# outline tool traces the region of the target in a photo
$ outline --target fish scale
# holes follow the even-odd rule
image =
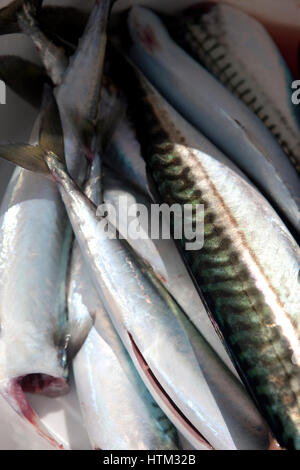
[[[279,427],[286,445],[291,444],[295,432],[297,437],[292,444],[299,447],[299,435],[300,419],[299,414],[300,396],[299,368],[292,360],[292,352],[275,321],[273,312],[264,300],[262,293],[257,288],[250,272],[244,264],[235,248],[228,231],[217,221],[212,231],[211,216],[207,227],[207,217],[204,217],[204,225],[205,235],[203,248],[198,251],[185,252],[185,256],[197,283],[203,291],[210,307],[227,341],[233,356],[237,358],[239,369],[243,370],[252,389],[255,389],[260,401],[267,403],[270,411],[269,419],[275,428]],[[192,150],[183,157],[172,144],[167,144],[153,150],[153,157],[148,162],[162,199],[170,204],[198,202],[205,205],[205,210],[213,211],[204,192],[199,191],[199,180],[195,181],[190,169],[193,165],[195,157]],[[178,197],[178,187],[185,185],[185,192],[181,190]],[[289,409],[282,410],[282,402],[287,405]],[[181,172],[177,171],[181,165]],[[200,161],[198,167],[202,168]]]
[[[299,124],[289,122],[282,110],[272,102],[269,96],[262,88],[256,77],[246,72],[243,64],[237,56],[233,55],[232,45],[226,42],[226,31],[222,15],[230,14],[234,9],[224,5],[213,8],[208,16],[201,14],[191,14],[180,19],[180,27],[175,28],[171,26],[171,31],[180,43],[194,58],[198,60],[234,94],[246,104],[265,124],[277,140],[299,173],[300,165],[299,161],[300,149],[299,135],[300,129]],[[286,66],[283,72],[286,76],[287,84],[292,82],[292,78]],[[239,13],[244,19],[246,15]]]
[[[299,376],[299,319],[299,248],[267,201],[243,178],[227,166],[226,160],[218,155],[215,148],[208,149],[206,141],[190,144],[189,139],[184,139],[183,129],[187,129],[184,120],[180,127],[181,131],[174,130],[166,116],[160,113],[157,93],[138,70],[127,61],[128,77],[124,72],[126,90],[129,97],[131,117],[135,126],[157,201],[169,204],[204,204],[204,247],[199,251],[184,251],[186,261],[193,275],[196,284],[203,293],[208,306],[246,385],[260,407],[280,442],[289,447],[299,447],[299,404],[298,400]],[[276,392],[274,384],[284,383],[283,389]],[[185,245],[187,240],[183,240],[183,252]],[[283,435],[283,428],[287,430],[287,434]],[[177,144],[183,141],[185,145]]]
[[[81,349],[75,358],[73,365],[77,391],[85,423],[93,448],[127,450],[133,449],[138,450],[156,449],[173,450],[178,448],[178,438],[176,430],[150,395],[139,376],[130,358],[110,320],[109,316],[93,284],[78,245],[74,243],[70,273],[68,299],[69,319],[76,320],[80,324],[85,321],[86,316],[93,315],[95,319],[94,325]],[[85,187],[85,193],[93,203],[98,206],[102,201],[101,182],[101,164],[98,155],[92,164],[88,182]],[[109,373],[110,380],[106,381]]]

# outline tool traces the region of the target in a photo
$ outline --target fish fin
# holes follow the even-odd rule
[[[18,11],[20,10],[23,4],[23,0],[17,0],[10,2],[7,6],[0,9],[0,34],[5,34],[18,33],[20,30],[18,23],[17,16]],[[31,2],[37,10],[42,6],[43,0],[31,0]]]
[[[57,155],[63,163],[65,160],[63,131],[58,107],[54,96],[52,90],[49,86],[45,86],[43,100],[44,101],[43,106],[44,111],[42,116],[40,130],[40,146],[47,151],[51,151]]]
[[[90,331],[94,324],[95,317],[91,315],[87,315],[82,319],[70,320],[60,334],[58,338],[58,345],[61,352],[61,360],[63,367],[67,367],[68,364],[70,364],[80,350],[84,343]]]
[[[44,175],[49,177],[49,169],[45,162],[45,157],[48,152],[53,152],[61,163],[65,164],[64,148],[63,133],[58,109],[51,87],[46,86],[44,91],[43,100],[43,110],[40,129],[40,140],[39,145],[32,145],[23,143],[11,144],[0,144],[0,157],[14,164],[30,171]]]
[[[16,56],[4,55],[0,57],[0,77],[6,84],[10,88],[17,94],[34,107],[39,109],[41,104],[44,86],[45,82],[50,83],[44,68],[31,62]]]
[[[49,171],[47,166],[44,160],[45,154],[45,150],[40,146],[35,146],[27,144],[0,144],[0,157],[16,165],[33,172],[38,173],[45,175],[49,175]]]

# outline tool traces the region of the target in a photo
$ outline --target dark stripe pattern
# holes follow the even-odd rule
[[[149,161],[149,166],[162,200],[170,205],[174,203],[205,204],[204,233],[205,241],[202,250],[185,252],[185,258],[226,340],[228,346],[254,395],[281,444],[288,448],[300,448],[300,384],[299,369],[292,361],[292,352],[280,329],[275,323],[274,313],[266,303],[262,293],[257,288],[247,266],[243,264],[226,229],[215,221],[216,215],[207,198],[195,185],[195,179],[192,171],[172,144],[164,144],[156,147]]]
[[[272,114],[264,111],[264,106],[261,105],[259,97],[253,88],[247,88],[247,80],[239,77],[241,73],[235,70],[230,58],[230,52],[225,45],[221,43],[217,35],[213,36],[208,30],[205,20],[203,20],[201,15],[192,15],[176,22],[176,28],[170,22],[170,32],[182,47],[228,88],[231,92],[245,103],[262,121],[276,139],[299,173],[300,171],[300,155],[294,151],[290,142],[282,136],[281,127],[286,130],[293,140],[297,140],[298,149],[300,145],[300,139],[291,128],[282,114],[279,109],[275,108],[269,103]],[[273,120],[272,116],[276,116],[280,123],[278,126]],[[219,36],[221,29],[221,24],[219,21]]]
[[[201,250],[185,252],[184,255],[198,285],[201,290],[222,333],[246,385],[254,397],[281,445],[288,448],[300,448],[300,381],[299,368],[292,363],[292,352],[275,321],[274,314],[265,301],[262,293],[258,290],[248,269],[241,260],[228,230],[217,221],[217,215],[209,199],[209,195],[199,190],[199,171],[195,175],[193,168],[197,157],[190,151],[188,158],[183,159],[174,144],[186,144],[184,137],[169,116],[158,105],[151,90],[123,61],[122,66],[122,83],[128,95],[130,116],[134,123],[142,152],[147,164],[158,200],[170,204],[204,204],[204,246]],[[198,170],[202,163],[197,159]],[[120,70],[120,58],[117,64]],[[200,176],[205,178],[205,172]]]

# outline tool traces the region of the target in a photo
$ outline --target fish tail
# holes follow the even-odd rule
[[[63,165],[65,165],[65,161],[63,137],[63,133],[59,113],[55,99],[50,86],[45,86],[43,101],[43,110],[40,129],[40,140],[39,145],[34,146],[26,143],[14,144],[0,144],[0,157],[14,164],[30,171],[44,175],[49,177],[49,169],[45,162],[46,157],[50,152],[56,155],[56,159]]]

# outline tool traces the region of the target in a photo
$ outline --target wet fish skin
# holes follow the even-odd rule
[[[12,192],[15,197],[20,196],[22,199],[21,204],[21,212],[26,215],[26,219],[23,225],[23,220],[18,220],[19,229],[22,234],[21,238],[27,247],[32,237],[29,230],[32,229],[32,217],[29,216],[33,212],[35,220],[39,222],[35,232],[38,239],[35,244],[38,249],[41,245],[43,253],[49,251],[50,260],[46,257],[47,263],[45,267],[45,275],[48,274],[49,279],[49,283],[43,286],[39,293],[43,293],[44,302],[48,301],[48,290],[53,282],[52,291],[58,302],[61,298],[60,293],[64,297],[63,286],[64,286],[62,273],[64,264],[66,264],[68,258],[67,254],[69,245],[68,240],[71,241],[71,235],[60,197],[53,182],[47,181],[31,173],[24,171],[15,174],[15,178],[13,185],[19,188],[20,193],[12,188]],[[62,392],[66,387],[65,377],[66,371],[64,367],[59,365],[58,350],[55,335],[59,322],[64,316],[59,315],[52,297],[49,305],[50,311],[46,310],[42,313],[49,314],[45,323],[46,329],[40,340],[47,338],[52,334],[52,341],[48,346],[52,345],[52,349],[47,347],[46,350],[50,357],[43,364],[43,357],[35,353],[40,359],[39,370],[34,372],[41,374],[37,382],[34,375],[21,381],[8,381],[3,380],[2,392],[13,407],[27,419],[31,421],[40,433],[50,441],[52,445],[58,445],[44,429],[33,411],[26,403],[22,390],[23,389],[37,392],[41,386],[44,392],[53,393]],[[31,260],[31,267],[34,272],[39,272],[36,286],[32,286],[27,276],[30,269],[26,270],[24,277],[32,290],[42,282],[41,270],[43,266],[39,262],[37,271],[33,269],[34,265],[33,260]],[[10,375],[22,369],[22,357],[18,359],[15,369],[11,365]],[[40,312],[36,313],[34,309],[30,309],[29,315],[35,314],[34,318],[40,318]],[[56,273],[51,279],[48,270],[53,274],[53,264],[55,264]],[[39,218],[42,209],[46,218],[41,222]],[[47,234],[46,242],[46,246],[42,246],[43,242],[46,239],[37,235]],[[48,376],[52,372],[57,378],[48,380]],[[26,261],[26,252],[24,252],[25,260],[21,257],[19,262]],[[27,337],[24,334],[23,338],[25,346]],[[41,231],[44,222],[47,228]],[[51,355],[55,355],[56,363],[53,357],[51,364]],[[60,370],[64,374],[62,378],[59,376]],[[55,292],[56,287],[62,290],[59,292]],[[23,358],[26,366],[26,353]],[[46,367],[45,378],[42,373]],[[35,188],[39,191],[36,195],[34,192]],[[35,342],[39,342],[39,337],[36,337]],[[33,258],[38,262],[35,253]],[[53,368],[53,361],[56,365],[56,369]],[[52,233],[55,237],[54,239],[50,238]],[[31,224],[26,223],[26,220],[30,220]],[[27,293],[27,302],[29,302],[28,291]],[[33,327],[38,326],[33,321]],[[29,312],[23,311],[24,316]],[[78,146],[78,139],[74,142]],[[32,199],[32,208],[29,203]],[[16,228],[14,230],[15,236],[17,233]],[[14,265],[10,271],[13,273]],[[14,200],[14,207],[17,208],[16,204]],[[7,229],[11,228],[6,223]],[[42,347],[47,343],[45,340]],[[8,234],[6,240],[11,236]],[[32,368],[34,365],[34,361],[32,361]],[[76,155],[78,159],[78,149]],[[26,178],[28,174],[31,178]],[[15,257],[11,257],[12,262]],[[40,353],[41,346],[38,347]],[[30,251],[27,255],[30,257]],[[74,162],[79,165],[78,161]],[[35,306],[38,307],[37,301]],[[24,372],[27,373],[26,367]],[[44,382],[40,383],[43,378]],[[92,72],[95,70],[91,68]],[[28,215],[26,211],[28,208]],[[16,219],[14,216],[14,223]]]
[[[147,179],[145,163],[141,155],[140,146],[135,134],[133,127],[128,118],[124,114],[112,137],[109,145],[105,152],[104,159],[105,163],[113,170],[124,176],[128,181],[142,192],[147,194]]]
[[[84,181],[86,173],[87,159],[91,161],[94,157],[94,143],[95,125],[99,115],[99,106],[103,74],[103,68],[106,46],[106,28],[112,1],[108,0],[97,0],[91,13],[78,49],[72,58],[63,80],[58,89],[56,95],[65,136],[66,158],[68,170],[73,178],[79,183]],[[86,76],[86,70],[89,70],[89,77]]]
[[[186,331],[149,280],[148,272],[140,269],[131,253],[119,239],[108,240],[99,234],[99,220],[96,216],[96,209],[90,201],[83,196],[66,173],[64,168],[55,155],[48,153],[45,159],[58,184],[77,238],[101,297],[122,340],[152,395],[167,415],[196,448],[205,448],[205,444],[185,420],[185,426],[169,400],[165,401],[168,394],[190,422],[217,448],[236,448],[215,405],[206,382],[199,367]],[[203,393],[201,401],[192,398],[194,393],[198,394],[200,389]],[[177,365],[170,376],[170,357]],[[146,364],[150,367],[151,375],[148,377]],[[162,391],[161,386],[165,391],[163,400],[161,397]],[[154,376],[160,385],[158,390]],[[196,411],[200,405],[201,414]],[[206,424],[202,422],[205,415]],[[181,311],[177,306],[177,313]]]
[[[71,232],[65,209],[55,185],[50,179],[23,169],[17,168],[13,174],[2,202],[0,215],[0,293],[0,323],[1,327],[0,350],[0,392],[14,410],[26,421],[32,425],[34,430],[53,447],[61,448],[44,427],[26,399],[24,392],[42,393],[52,396],[66,393],[70,389],[67,382],[68,372],[63,361],[63,349],[56,339],[66,323],[65,308],[65,284]],[[51,95],[47,93],[32,136],[32,142],[38,140],[49,148],[55,149],[63,156],[63,142],[57,136],[57,125],[53,121],[53,114],[57,115],[57,109]],[[38,133],[41,128],[40,140]]]
[[[167,24],[172,35],[194,58],[200,62],[235,95],[239,98],[260,118],[273,134],[298,171],[300,170],[300,116],[298,108],[292,104],[291,95],[291,85],[293,78],[277,47],[264,27],[252,17],[228,5],[215,5],[206,13],[201,12],[182,15]],[[236,27],[238,23],[238,32]]]
[[[178,448],[176,431],[154,401],[139,377],[131,360],[115,330],[95,288],[94,287],[78,244],[76,242],[73,249],[68,299],[70,321],[85,322],[85,315],[92,315],[95,322],[83,346],[74,360],[73,365],[77,390],[82,411],[93,448],[127,450],[174,450]],[[92,165],[88,184],[85,188],[86,195],[96,204],[101,203],[100,178],[101,172],[99,158]]]
[[[254,114],[250,113],[246,106],[229,93],[221,84],[171,40],[162,23],[155,14],[141,7],[135,7],[130,10],[128,23],[133,44],[130,53],[133,60],[178,110],[228,155],[232,158],[237,165],[250,177],[286,220],[288,220],[295,233],[298,234],[300,223],[299,198],[299,179],[297,173],[278,144],[267,129]],[[180,73],[176,64],[181,63]],[[214,96],[214,103],[211,102],[210,96]]]
[[[31,3],[26,2],[23,8],[23,14],[20,18],[25,31],[37,45],[39,50],[41,59],[55,86],[57,86],[56,97],[59,108],[64,134],[66,158],[68,169],[77,182],[82,183],[85,179],[88,164],[94,157],[94,138],[96,122],[99,116],[99,105],[102,82],[103,66],[106,47],[106,30],[109,13],[113,0],[96,0],[79,45],[73,57],[69,60],[63,49],[56,46],[41,30],[35,18]]]
[[[206,154],[183,146],[165,143],[158,146],[149,163],[160,195],[168,203],[205,203],[204,247],[198,251],[185,252],[185,257],[197,284],[202,290],[212,313],[221,330],[246,386],[250,389],[280,444],[287,448],[299,448],[300,411],[299,404],[300,377],[299,372],[299,317],[299,265],[300,259],[299,248],[274,211],[260,195],[236,174]]]
[[[147,346],[139,343],[144,341],[149,342],[149,336],[144,334],[145,324],[142,329],[140,323],[148,318],[151,323],[157,319],[161,325],[161,334],[165,328],[173,328],[173,334],[184,342],[185,336],[171,313],[165,312],[165,303],[158,305],[161,301],[155,290],[150,289],[155,297],[155,308],[143,279],[135,270],[133,259],[127,250],[122,247],[119,240],[100,240],[106,245],[104,250],[99,244],[99,220],[96,216],[96,207],[80,193],[65,172],[64,168],[53,154],[48,154],[46,161],[57,182],[59,181],[59,187],[70,217],[76,228],[76,236],[84,255],[92,249],[93,253],[90,259],[86,258],[95,286],[99,289],[99,293],[122,340],[141,376],[154,398],[159,404],[168,417],[182,429],[183,434],[199,448],[207,449],[209,447],[198,434],[187,432],[177,414],[173,415],[173,409],[168,401],[161,400],[160,393],[155,385],[151,385],[144,368],[140,362],[140,356],[136,349],[136,342],[142,347],[145,354],[147,353]],[[185,366],[183,373],[193,373],[194,368],[199,369],[190,347],[187,343],[183,349],[190,358]],[[161,384],[161,368],[155,369],[150,365],[155,374],[159,374],[158,379]],[[107,273],[107,257],[110,258],[110,272],[113,276]],[[155,333],[156,340],[162,341],[162,335],[158,334],[156,328]],[[181,376],[181,386],[185,387],[190,381],[183,381]],[[222,439],[220,443],[221,447],[227,446],[226,440]],[[123,280],[121,284],[113,277],[121,276]],[[173,343],[169,341],[165,346],[173,348]],[[206,399],[210,400],[210,393],[207,389]],[[123,278],[129,276],[129,285]],[[116,287],[118,291],[118,297],[113,292]],[[129,334],[137,341],[133,343]],[[140,306],[134,305],[138,299]],[[171,388],[168,393],[172,391],[172,383],[169,383]],[[139,316],[133,314],[139,310]],[[149,332],[154,332],[153,325]],[[183,394],[185,401],[188,394]],[[160,358],[153,357],[154,362]],[[199,373],[195,373],[199,381]],[[164,313],[161,318],[159,311]],[[139,333],[138,341],[135,335]],[[193,419],[189,412],[189,419]],[[182,413],[187,412],[181,408]],[[116,270],[111,268],[116,265]],[[115,256],[115,262],[111,256]],[[176,394],[179,399],[178,390]],[[101,251],[102,256],[98,257]],[[130,298],[127,297],[130,291]],[[149,315],[150,311],[154,315]]]
[[[128,236],[127,241],[138,255],[146,262],[150,270],[158,280],[164,279],[163,283],[173,297],[181,305],[186,316],[174,309],[174,304],[160,287],[160,283],[155,281],[157,288],[162,294],[177,318],[187,332],[200,366],[211,389],[230,431],[237,448],[267,449],[269,440],[267,427],[247,394],[241,385],[229,370],[233,370],[230,362],[228,371],[228,361],[218,346],[215,347],[223,361],[218,356],[204,338],[203,333],[211,340],[211,344],[215,346],[216,340],[210,336],[204,326],[209,319],[197,292],[193,295],[190,277],[186,278],[178,261],[179,255],[175,246],[170,240],[151,240],[149,232],[149,239],[135,240]],[[125,183],[119,181],[104,168],[103,184],[104,188],[104,201],[114,205],[116,209],[120,208],[126,218],[126,210],[122,210],[122,204],[119,198],[127,196],[128,204],[132,204],[134,200],[139,203],[149,208],[149,201],[142,197]],[[121,223],[116,225],[114,220],[110,219],[113,225],[119,227],[122,235]],[[142,225],[140,231],[148,229]],[[176,277],[177,272],[181,273]]]
[[[62,46],[68,55],[72,55],[78,45],[79,38],[82,36],[89,17],[88,12],[72,7],[68,7],[48,5],[42,6],[43,1],[39,0],[35,1],[31,0],[33,4],[36,20],[39,26],[40,32],[36,31],[36,36],[37,42],[44,38],[38,33],[43,32],[47,35],[43,37],[48,38],[57,46]],[[18,33],[22,31],[18,19],[18,15],[21,11],[25,0],[17,0],[1,10],[0,11],[0,35]],[[30,29],[27,23],[27,30],[29,33]]]
[[[0,317],[1,330],[0,353],[0,366],[1,374],[0,387],[1,393],[15,410],[41,429],[38,418],[26,403],[22,390],[22,378],[30,374],[39,374],[42,384],[43,374],[45,377],[43,388],[45,393],[66,393],[68,389],[66,378],[67,371],[59,364],[58,347],[55,343],[55,334],[64,320],[63,284],[65,265],[64,243],[67,227],[67,218],[55,185],[41,177],[24,170],[16,169],[11,180],[1,207],[0,266],[1,279],[0,290],[1,294]],[[32,391],[38,392],[38,388],[33,387]],[[46,375],[50,378],[48,387]]]
[[[236,372],[218,336],[209,321],[206,310],[197,292],[191,284],[190,276],[181,261],[173,240],[147,240],[147,244],[142,240],[129,240],[135,250],[152,265],[158,276],[163,279],[167,288],[191,319],[217,353],[234,374]],[[161,138],[174,139],[174,142],[185,142],[193,143],[203,150],[211,151],[214,156],[231,164],[224,155],[195,130],[169,106],[167,102],[161,97],[146,79],[139,74],[141,83],[134,81],[134,77],[130,76],[129,83],[133,86],[134,92],[132,97],[134,110],[137,111],[136,122],[139,141],[132,143],[129,148],[135,148],[138,153],[135,160],[143,158],[139,148],[139,142],[141,142],[143,152],[149,152],[149,145]],[[143,203],[151,212],[150,201],[132,189],[129,195],[126,186],[112,181],[106,189],[106,201],[111,203],[118,207],[119,201],[118,196],[129,196],[128,202],[133,203],[133,196],[137,203]],[[132,158],[132,153],[126,157],[128,136],[124,136],[122,132],[116,132],[111,142],[112,152],[121,152],[120,158],[125,160],[125,167]],[[122,79],[123,85],[125,80],[125,70],[122,65]],[[110,165],[116,163],[109,152]],[[120,57],[116,64],[122,63]],[[161,129],[158,137],[156,130]],[[156,250],[160,253],[158,260]]]
[[[147,208],[149,215],[151,212],[151,200],[145,195],[129,185],[125,180],[121,181],[111,172],[104,167],[103,175],[104,197],[104,202],[110,204],[115,208],[117,215],[117,221],[110,217],[109,219],[113,226],[117,226],[120,233],[127,241],[131,245],[133,249],[151,268],[190,319],[233,374],[238,375],[218,335],[215,331],[209,319],[204,305],[197,291],[193,285],[192,281],[173,240],[151,240],[151,222],[143,226],[143,221],[139,219],[141,234],[143,231],[143,238],[136,239],[125,232],[122,228],[137,219],[138,207],[136,208],[135,217],[132,213],[134,204],[140,204]],[[131,206],[131,215],[127,218],[127,210]]]
[[[80,43],[80,54],[76,54],[61,86],[59,96],[71,85],[79,92],[74,104],[73,96],[66,92],[63,101],[66,112],[70,112],[71,119],[73,114],[82,116],[87,121],[93,122],[98,117],[98,106],[102,79],[95,71],[91,78],[90,87],[85,86],[82,78],[88,65],[92,65],[92,71],[103,70],[103,65],[106,47],[106,28],[111,4],[111,0],[97,0],[94,7],[84,33],[84,37]]]
[[[57,46],[45,36],[39,27],[36,17],[36,9],[30,0],[23,3],[22,9],[18,14],[18,21],[21,31],[30,36],[38,51],[43,60],[43,62],[50,77],[54,84],[58,86],[61,82],[68,64],[68,60],[66,56],[63,48]]]

